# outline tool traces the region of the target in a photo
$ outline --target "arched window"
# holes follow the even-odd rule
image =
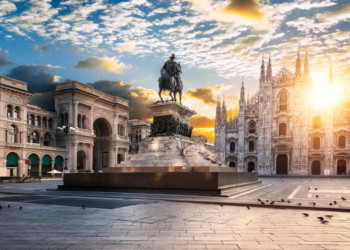
[[[282,92],[280,96],[280,111],[287,111],[288,107],[288,97],[286,92]]]
[[[346,140],[345,136],[339,136],[338,141],[338,147],[341,148],[345,148],[346,144]]]
[[[82,118],[80,114],[79,113],[77,118],[78,120],[78,128],[82,128]]]
[[[230,152],[235,152],[235,142],[230,142]]]
[[[49,133],[46,133],[44,137],[44,146],[51,146],[51,137]]]
[[[15,118],[20,119],[20,108],[21,107],[17,106],[15,108]]]
[[[249,152],[253,152],[255,149],[255,142],[253,141],[249,141]]]
[[[82,128],[85,129],[86,129],[86,117],[87,116],[83,115],[82,120]]]
[[[35,125],[37,126],[41,126],[41,117],[39,116],[36,117],[36,121]]]
[[[32,114],[30,115],[31,119],[31,124],[30,125],[34,126],[35,124],[35,116]]]
[[[51,130],[53,126],[52,120],[50,117],[48,120],[48,126]]]
[[[18,131],[16,126],[15,125],[11,125],[10,127],[8,141],[10,143],[18,143],[18,139],[17,134]]]
[[[13,109],[12,105],[8,105],[7,108],[7,116],[8,118],[12,118],[13,116]]]
[[[38,132],[34,131],[33,131],[31,135],[31,139],[33,143],[39,143],[39,136]]]
[[[320,149],[320,137],[314,137],[313,140],[313,148],[316,149]]]
[[[42,125],[45,129],[47,126],[47,118],[45,117],[43,117],[42,121]]]
[[[321,127],[321,123],[320,116],[315,116],[312,121],[312,128],[315,129],[319,129]]]
[[[249,124],[249,133],[255,133],[256,131],[256,123],[253,121],[252,120]]]
[[[279,135],[282,136],[286,136],[287,134],[287,124],[285,123],[280,123],[279,126]]]
[[[68,113],[65,113],[64,118],[64,125],[67,126],[68,126]]]
[[[6,166],[9,167],[17,167],[18,165],[19,158],[17,154],[13,152],[12,152],[8,154],[6,160]]]

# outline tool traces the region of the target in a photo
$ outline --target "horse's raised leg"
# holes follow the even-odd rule
[[[161,101],[164,102],[164,101],[161,95],[162,91],[162,89],[160,89],[158,94],[159,94]]]

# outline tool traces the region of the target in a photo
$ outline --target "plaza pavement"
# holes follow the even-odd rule
[[[64,196],[59,192],[55,195],[45,190],[57,184],[55,181],[29,184],[0,183],[0,222],[2,226],[0,233],[0,249],[350,249],[350,213],[338,212],[328,212],[320,210],[307,211],[302,208],[298,210],[251,207],[224,205],[183,203],[148,199],[131,194],[124,194],[127,199],[116,198],[113,193],[99,197],[85,197],[79,194]],[[261,186],[272,184],[270,186],[242,195],[230,200],[249,201],[253,202],[256,197],[267,199],[287,198],[294,193],[293,199],[338,199],[340,195],[350,198],[346,191],[350,189],[347,180],[318,180],[303,182],[306,180],[266,179]],[[317,217],[333,214],[326,224],[322,224]],[[324,192],[324,190],[346,190],[341,194],[334,192]],[[317,186],[317,190],[309,189],[310,184]],[[223,198],[211,197],[207,201]],[[319,198],[313,198],[318,190]],[[310,215],[306,218],[302,213]]]

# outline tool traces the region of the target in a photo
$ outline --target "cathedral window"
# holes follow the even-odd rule
[[[287,94],[286,92],[282,92],[280,96],[280,111],[287,111],[288,103],[288,99]]]
[[[255,133],[256,131],[256,123],[253,121],[252,120],[249,124],[249,133]]]
[[[286,136],[287,134],[287,124],[285,123],[280,123],[279,126],[279,135],[282,136]]]
[[[313,140],[313,148],[316,149],[320,149],[320,137],[314,137]]]
[[[255,145],[254,141],[249,141],[249,152],[253,152],[255,149]]]
[[[230,142],[230,152],[235,152],[235,142]]]
[[[346,139],[345,136],[339,136],[338,141],[338,147],[341,148],[345,148],[346,143]]]
[[[12,118],[13,116],[13,109],[12,105],[8,105],[7,108],[7,116],[8,118]]]
[[[321,126],[320,116],[315,116],[313,119],[312,124],[312,128],[315,129],[319,129]]]

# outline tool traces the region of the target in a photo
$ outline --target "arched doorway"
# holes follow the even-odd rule
[[[48,175],[50,175],[46,173],[52,170],[52,160],[51,156],[47,155],[43,155],[45,156],[42,159],[42,172],[43,176]]]
[[[288,173],[288,159],[287,155],[283,154],[282,155],[278,155],[276,161],[276,174],[281,175],[287,175]]]
[[[102,118],[97,118],[93,124],[94,133],[95,135],[93,151],[93,168],[94,172],[98,172],[104,168],[109,166],[109,159],[110,145],[109,140],[112,134],[112,130],[110,125],[108,121],[106,119]]]
[[[236,167],[236,162],[230,162],[229,165],[229,167],[234,168]]]
[[[120,164],[123,160],[124,162],[124,158],[122,154],[118,154],[117,157],[117,164]]]
[[[55,158],[55,169],[62,172],[63,171],[63,167],[64,161],[63,157],[59,155],[58,154]]]
[[[77,154],[77,170],[84,170],[86,166],[86,154],[83,150],[79,150]]]
[[[29,158],[29,164],[31,168],[30,171],[30,176],[41,176],[41,173],[39,171],[39,159],[38,155],[34,154],[30,154],[32,155],[29,155],[28,160]]]
[[[255,172],[255,162],[248,162],[248,172]]]
[[[312,175],[320,175],[321,173],[321,162],[318,160],[316,160],[312,162],[312,167],[311,171]]]
[[[345,175],[346,173],[346,161],[344,160],[338,160],[337,165],[337,175]]]
[[[9,168],[10,172],[10,176],[17,176],[17,169],[19,165],[19,158],[17,154],[13,152],[12,152],[8,154],[6,160],[6,166]]]

